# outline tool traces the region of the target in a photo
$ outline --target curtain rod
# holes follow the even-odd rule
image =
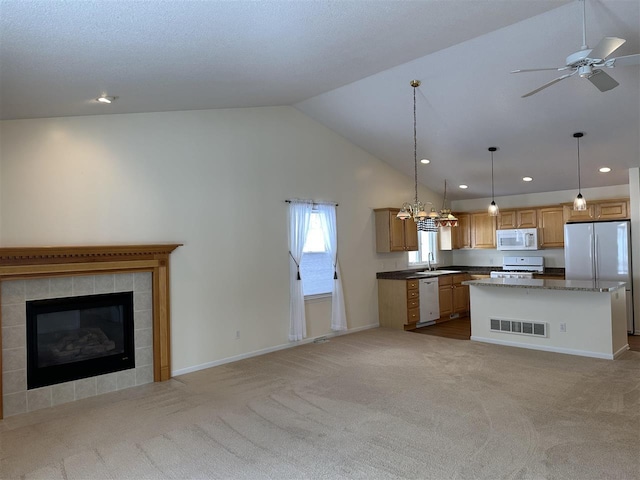
[[[304,203],[315,205],[330,205],[339,206],[339,204],[335,202],[325,201],[318,201],[306,199],[287,199],[283,202],[289,203],[293,202]]]

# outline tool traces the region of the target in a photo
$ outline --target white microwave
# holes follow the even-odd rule
[[[538,250],[539,246],[538,229],[534,228],[528,228],[524,229],[517,229],[497,230],[496,234],[497,248],[499,250]]]

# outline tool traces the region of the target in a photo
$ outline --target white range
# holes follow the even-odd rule
[[[523,257],[509,256],[505,256],[503,259],[503,267],[501,271],[492,271],[490,274],[491,278],[533,278],[534,273],[544,273],[544,257],[538,256]]]

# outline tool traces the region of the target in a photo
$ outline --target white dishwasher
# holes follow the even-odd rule
[[[420,320],[416,326],[419,327],[431,325],[440,317],[439,308],[439,285],[437,277],[431,278],[420,279],[419,284],[420,312]]]

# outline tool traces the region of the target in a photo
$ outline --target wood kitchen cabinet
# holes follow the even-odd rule
[[[453,297],[452,293],[453,285],[453,279],[452,275],[442,275],[438,278],[439,284],[439,299],[440,319],[437,321],[444,321],[449,320],[451,315],[453,312]]]
[[[439,291],[440,317],[439,322],[446,321],[450,319],[452,315],[458,314],[458,316],[465,314],[470,311],[469,304],[469,287],[460,283],[471,278],[469,274],[461,273],[462,274],[443,275],[439,277]]]
[[[471,248],[488,249],[496,249],[496,217],[489,216],[486,211],[477,213],[472,213],[470,216],[471,224],[470,228],[471,234]]]
[[[609,201],[601,201],[597,203],[595,207],[596,213],[595,215],[597,220],[606,220],[625,219],[629,218],[629,200],[611,200]]]
[[[539,242],[541,248],[559,248],[564,247],[564,213],[562,207],[550,207],[546,208],[540,208],[537,213],[539,232]]]
[[[454,249],[471,248],[470,218],[469,214],[461,213],[455,215],[458,219],[458,227],[452,227],[453,246]]]
[[[587,209],[583,211],[577,211],[573,210],[573,204],[563,204],[563,214],[565,223],[570,222],[608,220],[629,219],[629,199],[614,199],[590,201],[587,198]]]
[[[499,215],[497,221],[497,230],[510,229],[517,228],[516,210],[500,210]]]
[[[418,251],[418,243],[417,224],[413,219],[401,220],[396,217],[400,210],[396,208],[382,208],[375,210],[376,248],[377,253],[383,253],[403,251]]]
[[[587,203],[587,209],[583,211],[579,211],[573,210],[573,203],[571,204],[564,204],[562,208],[563,208],[563,221],[564,223],[580,221],[592,221],[595,217],[595,205],[592,203]]]
[[[378,302],[379,320],[380,326],[391,328],[409,330],[414,329],[420,318],[419,287],[419,283],[418,279],[404,280],[378,279]]]
[[[470,311],[470,305],[469,286],[460,284],[462,282],[470,279],[469,274],[453,274],[453,288],[452,290],[453,294],[452,298],[453,304],[453,314],[464,314]]]
[[[537,228],[538,223],[537,220],[537,209],[525,209],[523,210],[517,210],[517,228]]]
[[[517,210],[508,210],[500,211],[497,222],[497,230],[520,228],[537,228],[537,209],[519,209]]]

